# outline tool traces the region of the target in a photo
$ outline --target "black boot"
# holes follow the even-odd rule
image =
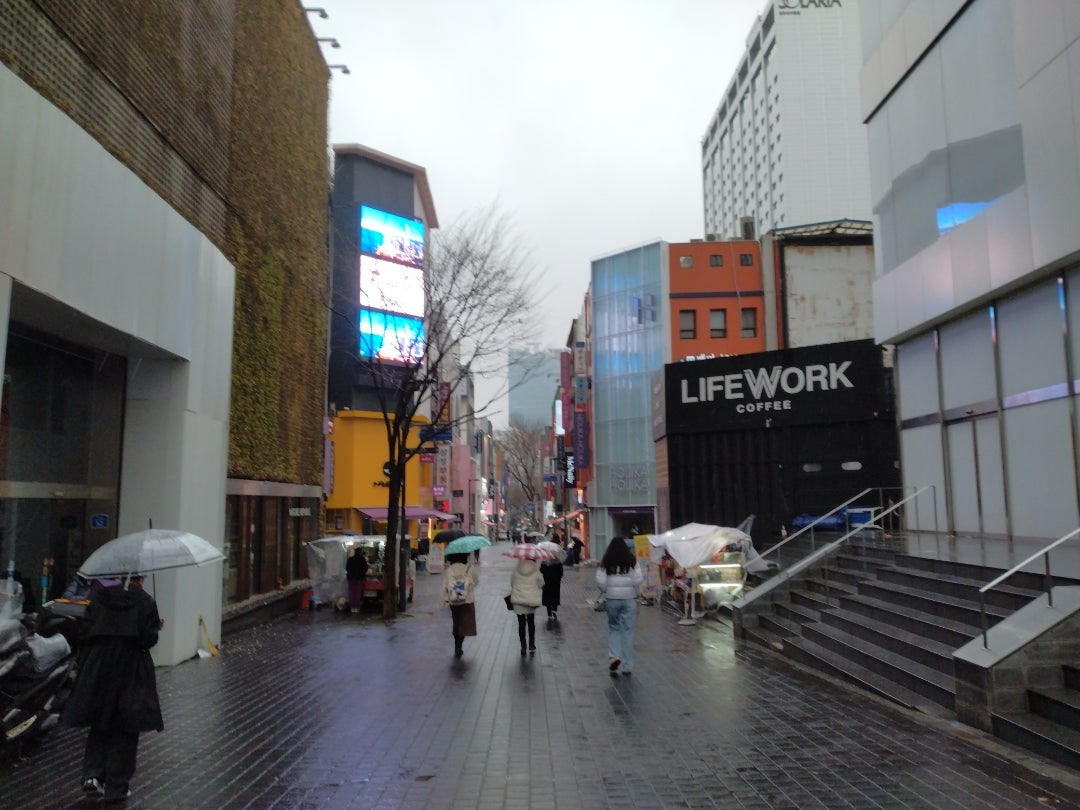
[[[455,647],[454,656],[459,658],[463,656],[463,637],[459,636],[455,636]]]

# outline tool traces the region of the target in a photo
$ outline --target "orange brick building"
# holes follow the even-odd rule
[[[669,297],[671,336],[671,361],[702,355],[737,355],[763,351],[766,347],[765,299],[760,244],[755,241],[669,243]]]

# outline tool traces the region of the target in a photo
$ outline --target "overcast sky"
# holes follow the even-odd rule
[[[545,283],[536,294],[539,343],[545,347],[564,347],[572,319],[579,314],[588,282],[591,259],[656,239],[683,241],[703,236],[700,141],[743,53],[750,28],[768,0],[321,0],[304,4],[326,8],[328,18],[307,14],[317,36],[337,38],[341,48],[322,47],[328,64],[345,63],[351,73],[331,72],[330,143],[358,143],[425,167],[439,223],[444,226],[493,204],[511,217]]]

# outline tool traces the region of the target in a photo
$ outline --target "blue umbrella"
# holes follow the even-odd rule
[[[485,537],[477,535],[469,535],[452,540],[446,547],[445,554],[450,554],[469,553],[478,549],[490,546],[491,542]]]

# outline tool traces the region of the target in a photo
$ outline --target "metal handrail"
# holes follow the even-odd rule
[[[857,525],[838,539],[814,551],[788,568],[753,589],[750,594],[740,596],[733,604],[739,607],[743,607],[791,581],[791,579],[845,544],[853,537],[859,535],[862,529],[869,527],[873,522],[874,518]],[[880,512],[876,517],[879,518],[894,513],[909,502],[916,499],[931,487],[925,486],[916,490],[912,494]]]
[[[1042,556],[1044,557],[1046,594],[1048,601],[1048,606],[1053,607],[1052,596],[1053,581],[1050,570],[1049,552],[1058,546],[1080,534],[1079,527],[1048,545],[979,589],[982,632],[984,647],[988,649],[987,624],[987,616],[985,606],[985,593],[992,589],[1030,563]]]
[[[780,548],[803,533],[811,529],[820,522],[830,517],[837,512],[872,491],[873,488],[866,488],[861,492],[836,507],[826,514],[821,516],[811,523],[801,529],[790,535],[779,543],[761,552],[759,556],[764,557]]]

